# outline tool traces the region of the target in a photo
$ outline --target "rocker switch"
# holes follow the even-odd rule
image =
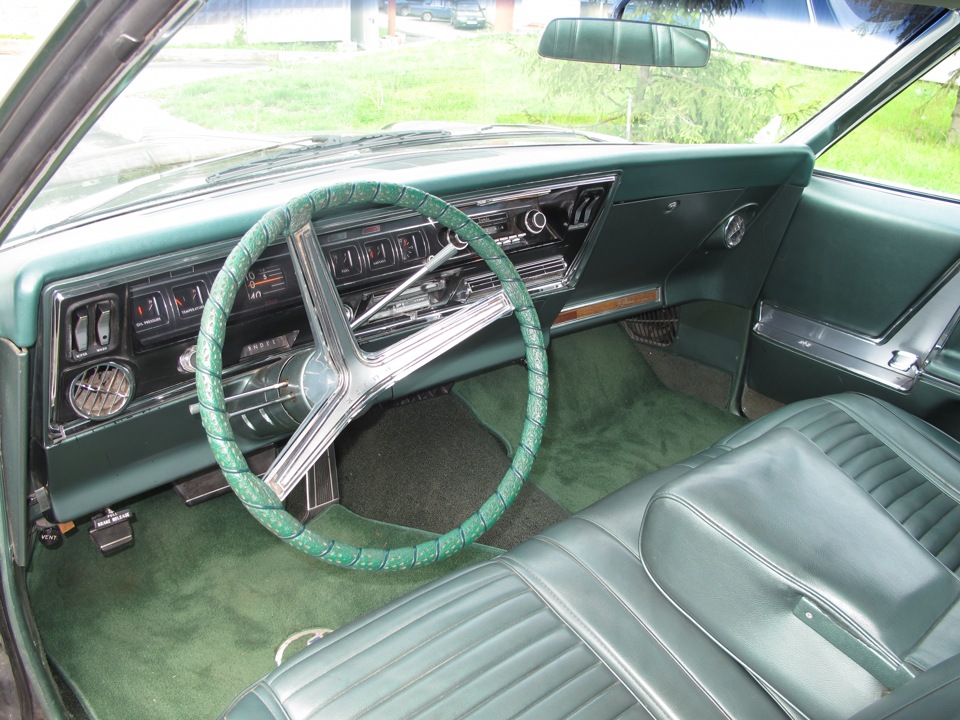
[[[76,313],[73,330],[75,349],[77,353],[85,353],[88,347],[88,330],[89,320],[87,310],[82,310]]]
[[[99,344],[105,346],[110,343],[111,335],[111,324],[112,310],[109,303],[98,303],[96,307],[97,320],[96,321],[96,331]]]

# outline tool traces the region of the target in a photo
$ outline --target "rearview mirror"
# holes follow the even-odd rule
[[[588,18],[560,18],[551,21],[547,26],[540,41],[538,52],[543,57],[596,63],[669,67],[704,67],[710,57],[710,35],[702,30],[647,22]]]

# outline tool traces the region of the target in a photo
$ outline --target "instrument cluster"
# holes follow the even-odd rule
[[[193,392],[193,358],[202,312],[229,246],[222,243],[222,251],[202,249],[57,284],[48,288],[54,328],[50,341],[49,389],[52,404],[46,424],[53,443],[111,418]],[[355,333],[361,345],[414,329],[498,290],[499,283],[482,259],[449,229],[410,211],[379,207],[316,220],[314,228],[348,318],[367,317]],[[483,193],[453,201],[486,231],[510,257],[533,295],[573,287],[589,251],[588,236],[611,198],[615,174]],[[243,279],[231,312],[222,358],[226,375],[251,370],[312,342],[311,329],[301,299],[294,264],[285,243],[269,246]],[[462,250],[429,272],[424,267],[450,243]],[[400,293],[397,286],[419,270],[423,276]]]

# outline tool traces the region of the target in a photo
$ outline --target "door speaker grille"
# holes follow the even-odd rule
[[[89,419],[100,420],[115,416],[126,408],[134,394],[134,385],[132,373],[124,366],[112,362],[99,364],[86,369],[71,382],[69,400],[72,407],[79,416]]]

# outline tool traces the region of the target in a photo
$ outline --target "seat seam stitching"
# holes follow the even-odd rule
[[[905,469],[890,477],[884,480],[872,488],[868,489],[859,482],[857,478],[851,478],[869,494],[873,497],[875,492],[877,492],[886,485],[916,471],[916,470],[907,464]],[[898,496],[893,499],[893,503],[918,487],[928,483],[934,485],[917,472],[920,482],[916,484],[905,493]],[[902,458],[896,455],[888,461],[899,460],[903,462]],[[874,498],[879,504],[884,505],[875,496]]]
[[[485,637],[467,647],[448,657],[444,661],[421,673],[407,683],[376,703],[364,709],[364,713],[367,713],[408,689],[416,683],[425,679],[444,665],[460,657],[464,657],[466,652],[472,650],[508,630],[513,628],[537,615],[544,612],[549,614],[549,610],[545,605],[541,605],[537,610],[518,619],[514,622],[502,628],[494,635]],[[438,697],[417,708],[417,713],[422,712],[427,708],[435,705],[449,692],[465,686],[465,682],[474,679],[469,677],[467,681],[462,681],[450,688]],[[564,655],[572,649],[577,648],[577,643],[573,642],[558,655],[551,658],[550,663]],[[488,664],[482,668],[478,674],[484,673],[495,666]],[[498,692],[510,687],[513,683],[499,689]],[[541,663],[537,668],[543,667],[546,663]]]
[[[868,431],[880,440],[925,478],[937,487],[946,495],[960,504],[960,493],[942,481],[938,473],[930,467],[914,454],[909,452],[888,433],[877,427]],[[911,428],[915,434],[956,462],[960,463],[960,458],[951,451],[932,438],[915,428]],[[825,398],[846,413],[866,429],[867,421],[854,409],[849,407],[836,397]],[[869,396],[861,396],[875,404],[873,405],[878,408],[901,424],[910,427],[904,420]]]
[[[534,672],[548,666],[577,648],[579,643],[573,642],[559,654],[552,657],[545,661],[541,661],[533,668],[527,670],[521,677],[513,679],[510,683],[497,689],[470,708],[468,712],[473,712],[491,701],[495,695],[516,686],[522,680],[528,677]],[[425,678],[438,668],[434,667],[429,671],[421,674],[405,686],[408,687],[414,683]],[[418,713],[436,704],[443,696],[417,708]],[[536,613],[545,612],[549,614],[549,610],[544,604]],[[365,713],[383,703],[379,702],[365,710]],[[483,669],[488,671],[492,665]],[[455,657],[459,657],[463,653],[458,653]],[[460,687],[464,684],[460,683],[456,687]],[[467,711],[462,711],[465,716]]]
[[[922,542],[922,539],[926,537],[951,516],[956,513],[960,513],[960,506],[955,505],[946,512],[941,517],[936,523],[932,524],[929,528],[918,540]],[[954,541],[960,538],[960,528],[959,526],[935,553],[932,549],[928,550],[933,554],[938,556],[941,553]],[[949,533],[950,528],[947,529]]]
[[[567,713],[562,720],[567,720],[583,710],[588,706],[601,698],[612,690],[623,686],[614,675],[613,681],[605,688],[594,694],[594,696],[584,701],[578,706]],[[622,716],[623,713],[630,709],[630,706],[624,708],[618,713],[617,717]],[[636,706],[636,701],[633,705]]]
[[[930,498],[919,507],[912,511],[901,523],[906,530],[907,523],[920,513],[926,509],[933,503],[942,497],[946,497],[943,493],[937,492],[934,496]],[[923,483],[915,487],[905,494],[897,498],[896,502],[907,497],[923,487]],[[941,516],[938,522],[948,515],[951,510],[957,507],[955,504],[953,507]],[[919,542],[921,538],[914,536]]]
[[[457,622],[438,632],[433,633],[430,637],[423,639],[416,645],[408,649],[385,665],[378,666],[373,672],[367,673],[364,677],[357,680],[349,686],[342,689],[335,695],[327,700],[325,705],[338,699],[381,672],[385,669],[394,665],[400,660],[432,640],[461,625],[469,620],[474,619],[483,613],[475,613],[468,617],[462,618]],[[494,608],[499,606],[510,600],[523,596],[523,592],[516,592],[502,599],[493,605]],[[417,621],[436,611],[435,608],[405,624],[397,630],[408,628]],[[358,651],[345,660],[352,660],[372,650],[372,645]],[[310,687],[312,681],[296,689],[288,698],[292,698]],[[341,667],[346,661],[342,661],[336,664]],[[440,607],[445,607],[451,603],[447,602]],[[486,607],[484,613],[492,608]],[[314,681],[321,679],[316,677]]]
[[[562,688],[564,683],[570,682],[574,680],[590,670],[597,667],[605,667],[597,655],[591,652],[594,661],[587,667],[582,670],[577,672],[572,678],[562,681],[560,685],[555,685],[548,693],[533,700],[518,711],[517,715],[530,710],[549,696],[553,695]],[[562,657],[571,651],[576,649],[581,646],[575,643],[567,651],[546,663],[542,663],[532,670],[527,672],[504,689],[509,689],[517,686],[521,680],[531,677],[533,671],[540,670],[547,667],[560,657]],[[488,697],[484,702],[474,708],[474,711],[489,703],[492,698]]]
[[[732,716],[720,705],[715,697],[703,687],[699,680],[692,675],[690,671],[674,652],[664,644],[661,638],[655,634],[645,622],[633,610],[626,606],[621,597],[610,588],[611,587],[566,548],[553,539],[540,536],[536,539],[552,546],[571,559],[593,577],[607,592],[637,623],[656,644],[690,680],[702,693],[724,716],[732,720]],[[541,582],[545,581],[538,575],[530,571]],[[591,647],[592,652],[599,656],[597,652]]]
[[[619,676],[605,659],[584,639],[583,634],[571,625],[547,600],[544,596],[545,593],[555,596],[548,588],[541,588],[534,585],[524,572],[520,572],[521,568],[532,575],[537,576],[525,564],[513,558],[507,559],[505,555],[495,558],[492,562],[507,566],[512,573],[529,587],[531,591],[540,597],[544,604],[570,632],[574,634],[586,648],[604,664],[611,673],[611,675],[619,680]],[[630,688],[620,681],[622,686],[651,717],[655,717],[645,702]],[[529,542],[543,541],[542,536],[533,537]],[[556,596],[557,603],[563,603],[560,598]],[[658,707],[661,705],[651,698]]]

